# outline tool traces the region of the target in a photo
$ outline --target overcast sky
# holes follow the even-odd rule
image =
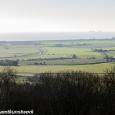
[[[5,32],[80,32],[97,31],[101,30],[102,31],[110,31],[115,32],[115,0],[0,0],[0,33]]]

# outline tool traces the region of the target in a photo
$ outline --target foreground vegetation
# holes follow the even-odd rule
[[[0,76],[0,111],[7,110],[33,110],[36,115],[67,115],[114,115],[115,113],[115,66],[114,66],[109,69],[106,69],[104,74],[102,76],[94,75],[96,74],[80,71],[68,71],[60,73],[55,74],[51,73],[43,74],[41,76],[41,82],[31,83],[16,83],[15,81],[16,77],[14,69],[10,67],[5,67]]]

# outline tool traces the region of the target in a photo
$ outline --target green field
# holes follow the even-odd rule
[[[51,55],[52,54],[57,55],[58,53],[58,55],[62,54],[65,55],[63,54],[67,55],[71,55],[75,54],[79,57],[77,58],[85,58],[94,57],[100,59],[101,58],[102,60],[103,56],[104,55],[102,55],[98,52],[92,52],[92,50],[88,48],[71,48],[61,47],[63,48],[57,47],[46,47],[42,49],[47,49],[48,50],[46,54],[50,54]]]
[[[89,49],[75,48],[71,48],[61,47],[63,48],[57,47],[46,47],[42,49],[46,49],[49,51],[45,54],[66,54],[73,55],[71,54],[85,55],[92,55],[90,54],[101,55],[98,53],[90,52],[93,50]]]
[[[83,44],[84,43],[89,44],[102,43],[106,43],[106,44],[110,43],[114,43],[115,45],[115,40],[110,40],[112,41],[106,40],[104,41],[98,40],[94,41],[73,41],[69,42],[71,41],[61,42],[57,42],[47,43],[43,43],[41,44],[50,45],[61,44],[66,45],[70,45],[75,44],[73,45],[78,44]]]
[[[14,58],[14,54],[15,55],[17,56],[17,59],[21,59],[43,58],[48,58],[65,57],[70,57],[74,54],[75,54],[80,58],[95,57],[99,59],[102,59],[103,57],[104,56],[97,52],[92,52],[92,50],[90,50],[94,47],[90,48],[78,48],[62,47],[43,47],[43,46],[47,46],[53,44],[53,45],[61,43],[66,45],[79,44],[77,43],[81,44],[86,43],[86,44],[105,43],[115,43],[115,41],[81,41],[75,42],[71,41],[73,42],[59,42],[51,43],[53,42],[49,43],[51,42],[45,43],[41,43],[45,45],[38,45],[39,46],[32,45],[28,45],[20,46],[22,45],[12,46],[13,45],[4,46],[0,47],[0,58],[4,58],[16,59],[16,58]],[[49,51],[44,55],[40,55],[36,54],[41,50],[38,49],[42,46],[42,49],[46,49]],[[104,50],[115,49],[115,47],[103,47],[105,48],[101,48]],[[108,54],[112,56],[114,56],[114,52],[109,52]],[[47,55],[47,54],[51,54],[49,55]]]
[[[12,47],[8,47],[10,48],[8,49],[1,47],[0,48],[0,53],[26,53],[24,54],[32,53],[39,52],[39,48],[38,48],[31,46],[29,47],[14,47],[16,48]]]
[[[36,61],[38,60],[32,61],[19,61],[19,63],[21,66],[24,65],[33,65],[35,62],[44,64],[44,61],[46,65],[74,65],[83,64],[81,65],[96,63],[101,63],[106,62],[106,59],[65,59],[51,60],[44,60],[46,59],[42,60]]]
[[[0,48],[0,56],[1,60],[2,58],[6,59],[5,58],[9,59],[7,58],[13,59],[29,59],[44,58],[52,58],[67,57],[72,57],[73,54],[75,54],[80,58],[95,57],[99,59],[104,57],[99,53],[97,52],[92,52],[92,50],[88,48],[76,48],[60,47],[62,48],[58,47],[44,47],[41,49],[45,49],[49,50],[45,53],[47,54],[42,55],[40,55],[37,53],[41,50],[38,49],[41,47],[35,46],[34,45],[32,46],[33,45],[27,47],[21,46],[23,47],[19,46],[15,47],[10,46],[12,47],[9,46],[9,49],[7,49],[4,47],[5,48],[1,47]],[[18,57],[16,58],[14,57],[15,54]]]
[[[106,50],[115,50],[115,47],[106,47],[108,48],[104,47],[101,49]],[[96,48],[99,49],[101,48]]]
[[[26,57],[26,58],[30,56],[31,58],[31,55],[35,55],[36,52],[37,54],[40,50],[38,49],[41,47],[36,47],[33,45],[25,46],[27,45],[22,46],[24,45],[20,46],[17,46],[19,45],[15,46],[10,45],[8,46],[0,46],[0,58],[3,59],[20,59],[18,58],[22,59]],[[13,56],[16,55],[16,58]]]
[[[109,52],[104,52],[110,57],[114,57],[115,55],[115,51],[109,51],[110,50],[115,50],[115,47],[109,47],[105,48],[105,47],[101,49],[103,50],[109,50],[107,51]],[[101,48],[96,48],[99,49]]]
[[[23,75],[32,75],[35,73],[39,73],[49,71],[55,72],[67,70],[83,70],[98,73],[102,73],[105,68],[111,66],[109,65],[114,65],[110,62],[110,58],[109,60],[109,63],[105,63],[107,62],[107,59],[102,59],[106,56],[98,52],[93,52],[94,49],[98,49],[102,48],[104,50],[115,50],[114,43],[115,45],[115,40],[107,40],[103,41],[97,40],[92,41],[68,41],[60,42],[62,41],[57,42],[53,41],[44,41],[40,43],[42,44],[36,45],[35,44],[36,42],[30,45],[26,44],[27,45],[22,44],[24,45],[4,45],[0,46],[0,59],[3,60],[7,59],[11,60],[15,60],[19,59],[21,61],[18,61],[20,65],[21,66],[17,66],[13,67],[18,71],[18,74]],[[115,55],[115,51],[108,51],[110,52],[104,52],[110,57],[110,56],[114,57]],[[52,47],[50,46],[55,45],[58,44],[69,45],[71,46],[57,47]],[[71,59],[74,53],[75,54],[76,54],[79,59]],[[44,61],[46,65],[34,65],[35,62],[40,63],[44,63]],[[81,46],[74,46],[77,44],[85,44],[83,43],[91,45]],[[39,52],[47,50],[49,51],[45,52],[39,54]],[[0,66],[0,71],[3,67],[4,66]],[[99,64],[91,64],[93,63],[101,63]],[[95,59],[92,59],[92,57],[95,57]],[[81,64],[83,65],[78,65]],[[63,57],[63,61],[62,59]]]
[[[68,56],[69,55],[62,55],[64,54],[60,55],[52,55],[54,54],[49,55],[43,54],[45,55],[34,54],[30,56],[24,56],[19,58],[22,59],[26,59],[24,60],[31,59],[42,58],[40,59],[49,58],[57,58],[64,57],[68,57]],[[69,56],[70,57],[71,57],[73,56]]]
[[[82,65],[72,65],[68,66],[60,65],[59,66],[55,65],[49,65],[45,66],[47,65],[40,66],[36,66],[32,65],[24,66],[14,67],[13,65],[13,68],[17,70],[18,74],[25,75],[31,75],[37,73],[48,72],[50,71],[55,73],[59,71],[65,71],[76,70],[74,71],[79,70],[81,70],[90,72],[99,73],[103,73],[103,69],[104,71],[105,69],[110,67],[114,65],[115,64],[109,63],[104,63],[100,64],[96,64]],[[5,67],[2,66],[0,66],[0,70],[1,70]]]
[[[110,51],[105,53],[107,54],[107,55],[111,57],[114,57],[115,55],[115,51]]]
[[[100,53],[96,52],[92,52],[92,50],[87,48],[71,48],[61,47],[63,48],[57,47],[45,47],[42,49],[47,49],[48,50],[46,54],[51,54],[49,55],[54,54],[56,55],[59,54],[71,55],[75,54],[79,57],[82,58],[93,57],[97,56],[96,57],[102,58],[103,57]]]

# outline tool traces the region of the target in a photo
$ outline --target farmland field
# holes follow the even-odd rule
[[[70,55],[75,53],[76,54],[81,55],[85,54],[83,55],[90,55],[95,53],[93,52],[94,53],[90,52],[93,51],[89,49],[75,48],[67,48],[63,47],[63,48],[58,47],[60,48],[55,47],[51,48],[53,47],[46,47],[42,49],[46,49],[49,51],[45,54],[69,54]],[[97,53],[96,53],[96,55],[101,55]]]
[[[17,70],[18,74],[25,75],[31,75],[35,73],[49,72],[53,72],[55,73],[59,71],[66,71],[75,70],[73,71],[81,70],[90,72],[99,73],[103,73],[103,69],[104,71],[105,69],[110,67],[114,65],[115,64],[107,63],[101,63],[103,64],[98,64],[84,65],[74,65],[66,66],[62,65],[58,66],[54,65],[40,66],[36,66],[32,65],[24,66],[14,67],[13,65],[13,68]],[[2,66],[0,66],[0,70],[1,70],[5,67]]]
[[[50,47],[45,47],[42,49],[47,49],[48,50],[46,54],[64,54],[71,55],[75,54],[79,57],[82,58],[80,57],[85,57],[86,58],[90,56],[92,57],[99,56],[99,58],[102,58],[103,57],[100,53],[96,52],[92,52],[92,50],[87,48],[88,49],[82,48],[64,48],[66,47],[61,48],[53,47],[54,48]]]
[[[98,73],[102,73],[104,68],[108,67],[113,64],[115,60],[111,60],[110,58],[106,59],[106,56],[111,57],[111,56],[114,57],[115,55],[115,51],[108,51],[111,50],[115,50],[115,40],[92,40],[86,41],[81,40],[77,41],[62,41],[64,42],[58,41],[54,41],[28,42],[23,42],[19,44],[18,42],[10,44],[11,43],[2,44],[1,42],[0,51],[0,60],[18,60],[18,64],[19,62],[20,66],[14,66],[14,67],[18,72],[18,74],[23,75],[32,75],[35,73],[39,73],[49,71],[55,72],[67,70],[83,70]],[[94,52],[95,48],[96,49],[108,50],[105,54],[101,52]],[[73,56],[74,53],[77,57],[75,59]],[[58,46],[59,44],[63,44],[65,46]],[[3,67],[5,66],[0,66],[0,71]],[[34,63],[38,63],[38,65],[34,65]],[[57,47],[54,46],[57,45]],[[80,45],[77,44],[82,44]],[[41,65],[39,64],[42,63]]]
[[[103,41],[104,40],[100,41],[102,40],[98,40],[94,41],[73,41],[69,42],[71,41],[61,42],[55,42],[43,43],[41,44],[52,45],[59,44],[68,45],[77,44],[81,44],[85,43],[87,44],[91,44],[94,43],[92,44],[99,43],[105,43],[103,44],[107,43],[106,44],[110,43],[114,43],[115,45],[115,40],[110,40],[112,41],[107,40]]]
[[[106,47],[108,48],[104,47],[101,49],[106,50],[115,50],[115,47]],[[98,47],[97,49],[99,49]]]
[[[34,53],[39,51],[39,49],[37,49],[37,48],[32,46],[28,47],[15,47],[15,48],[8,46],[10,47],[6,48],[0,47],[0,53],[27,53],[25,54],[30,53]]]
[[[38,55],[39,50],[40,51],[39,47],[40,49],[40,46],[33,46],[35,45],[31,46],[33,45],[26,47],[22,46],[24,47],[18,46],[16,47],[8,46],[8,48],[2,47],[0,47],[0,54],[1,54],[0,58],[5,58],[16,59],[14,56],[15,54],[17,57],[17,59],[31,59],[34,58],[34,59],[37,58],[49,58],[64,57],[72,57],[73,54],[75,54],[81,58],[94,57],[99,58],[103,58],[103,57],[100,53],[96,52],[91,52],[93,51],[89,48],[73,48],[61,47],[63,48],[57,47],[42,47],[42,49],[44,49],[49,50],[45,53],[47,54],[42,55]]]
[[[31,45],[29,46],[8,46],[0,47],[0,58],[11,58],[9,59],[14,58],[15,60],[14,56],[15,54],[18,58],[19,55],[19,57],[23,57],[27,55],[27,54],[31,54],[36,53],[40,51],[39,48],[40,47],[35,47]]]
[[[44,61],[45,63],[45,65],[80,65],[81,64],[82,65],[96,63],[101,63],[106,62],[106,59],[63,59],[51,60],[53,59],[49,60],[47,60],[43,59],[45,60],[40,60],[36,61],[38,60],[32,61],[19,61],[19,64],[22,65],[34,65],[34,63],[42,63],[44,66]]]
[[[109,51],[111,52],[106,52],[107,55],[113,57],[115,56],[115,51]]]

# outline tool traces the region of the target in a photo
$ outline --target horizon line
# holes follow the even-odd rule
[[[0,34],[13,33],[100,33],[111,32],[115,32],[115,31],[66,31],[68,32],[64,31],[66,32],[60,32],[62,31],[58,32],[60,31],[56,32],[0,32]]]

